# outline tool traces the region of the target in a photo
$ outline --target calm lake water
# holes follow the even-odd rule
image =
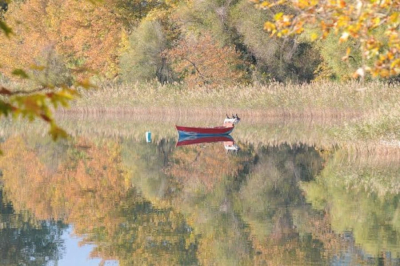
[[[129,116],[115,117],[106,115],[89,117],[62,117],[59,123],[71,133],[71,138],[53,143],[46,134],[47,128],[42,125],[13,123],[3,120],[0,124],[0,146],[4,154],[0,159],[0,265],[400,265],[400,147],[387,145],[357,145],[337,141],[327,134],[343,121],[289,120],[281,119],[269,120],[244,117],[232,134],[232,139],[216,139],[196,140],[197,144],[179,143],[174,124],[206,126],[220,124],[219,118],[174,118],[149,116],[133,118]],[[151,142],[146,141],[146,132],[151,132]]]

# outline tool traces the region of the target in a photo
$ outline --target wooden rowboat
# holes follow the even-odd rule
[[[180,126],[176,125],[176,128],[179,134],[179,136],[205,136],[224,135],[228,135],[233,131],[234,127],[234,125],[238,123],[241,119],[236,115],[231,118],[227,117],[224,121],[223,126],[211,127],[194,127]]]

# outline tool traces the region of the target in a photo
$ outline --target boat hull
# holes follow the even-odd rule
[[[234,127],[222,127],[224,126],[208,128],[200,127],[194,127],[176,126],[176,128],[180,136],[204,136],[223,135],[227,135],[229,134],[233,131]]]

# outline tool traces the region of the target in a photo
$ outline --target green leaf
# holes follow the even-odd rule
[[[12,106],[10,104],[0,100],[0,115],[3,114],[6,116],[10,113],[12,112]]]
[[[13,34],[12,29],[9,27],[8,26],[4,21],[0,20],[0,29],[5,33],[8,38],[9,36],[9,35]]]
[[[16,76],[18,76],[24,79],[28,79],[29,77],[28,75],[24,70],[20,69],[16,69],[12,71],[12,74]]]
[[[52,138],[54,141],[61,137],[62,138],[67,138],[68,135],[67,132],[53,123],[52,125],[51,123],[51,127],[49,131],[49,132],[52,137]]]

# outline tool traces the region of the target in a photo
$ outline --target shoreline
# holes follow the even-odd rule
[[[151,116],[155,115],[176,117],[183,116],[190,116],[203,117],[219,115],[223,120],[226,115],[237,114],[241,117],[244,117],[256,120],[269,119],[298,118],[323,119],[348,119],[361,118],[369,113],[355,110],[339,110],[336,108],[328,108],[324,109],[310,108],[302,111],[286,108],[245,109],[235,108],[230,109],[224,108],[204,107],[195,107],[191,108],[185,107],[70,107],[72,108],[65,109],[65,108],[56,110],[55,114],[60,116],[79,115],[95,116],[98,115],[112,115],[123,116],[128,115]]]

